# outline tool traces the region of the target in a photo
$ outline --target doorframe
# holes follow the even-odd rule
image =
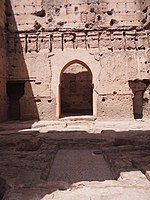
[[[72,60],[65,65],[62,69],[59,76],[58,92],[57,97],[58,97],[57,100],[57,109],[56,114],[57,112],[57,118],[60,119],[61,117],[61,78],[63,74],[63,73],[65,70],[66,69],[71,65],[76,63],[81,65],[87,69],[89,71],[90,71],[92,78],[92,80],[91,85],[93,89],[92,96],[92,113],[94,114],[88,116],[92,116],[96,117],[96,95],[94,91],[93,73],[92,72],[90,68],[87,64],[80,60],[76,59],[75,59],[73,60]]]

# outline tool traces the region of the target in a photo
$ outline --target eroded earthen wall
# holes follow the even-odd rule
[[[6,1],[2,0],[0,4],[0,121],[6,120],[7,110],[7,104],[6,87],[6,53],[5,36],[5,2]]]
[[[6,8],[7,20],[6,24],[8,32],[7,44],[9,65],[8,66],[8,81],[24,81],[24,94],[19,101],[21,105],[21,119],[32,119],[36,118],[45,119],[55,119],[59,117],[61,108],[60,107],[61,96],[60,93],[60,76],[63,69],[68,63],[75,60],[77,64],[81,61],[89,67],[92,73],[93,95],[93,114],[100,119],[118,119],[133,118],[133,101],[134,95],[129,85],[129,81],[150,79],[150,43],[149,18],[147,17],[146,22],[143,20],[149,9],[149,1],[132,0],[130,1],[117,0],[115,1],[107,0],[54,1],[42,0],[30,1],[7,0]],[[145,109],[149,109],[148,103]]]
[[[150,28],[150,1],[148,0],[143,0],[142,3],[142,8],[143,16],[142,23],[143,23],[145,28],[148,29]]]
[[[11,30],[14,30],[16,27],[14,27],[13,20],[14,16],[17,24],[17,29],[20,30],[29,30],[33,28],[55,29],[58,28],[71,28],[81,29],[88,28],[92,29],[94,28],[123,27],[138,27],[142,25],[142,20],[145,14],[146,13],[142,11],[149,5],[148,0],[129,0],[131,1],[123,0],[76,0],[78,1],[70,0],[55,0],[57,1],[49,0],[37,0],[35,1],[29,0],[25,2],[23,1],[11,0],[11,6],[15,16],[10,13],[8,25]]]

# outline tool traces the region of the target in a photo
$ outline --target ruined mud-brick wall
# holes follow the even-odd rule
[[[149,27],[150,29],[150,1],[148,0],[144,0],[146,1],[142,1],[142,7],[143,17],[142,22],[144,25],[144,27],[148,29]]]
[[[133,101],[134,93],[137,87],[137,91],[141,89],[137,84],[146,84],[142,88],[144,92],[148,86],[150,77],[150,48],[149,11],[150,9],[149,0],[90,0],[55,0],[29,0],[25,1],[21,0],[7,0],[6,6],[8,38],[7,37],[8,51],[8,81],[24,81],[24,95],[20,98],[21,112],[21,119],[32,119],[36,118],[45,119],[56,119],[60,113],[59,104],[60,98],[59,94],[60,74],[66,64],[74,60],[81,61],[89,67],[93,76],[93,112],[95,116],[101,119],[118,119],[133,118]],[[149,109],[149,93],[144,105],[145,110]],[[134,89],[129,87],[129,81],[135,81],[136,86]],[[146,117],[150,116],[148,110]],[[140,83],[136,81],[138,79]]]
[[[7,107],[7,103],[6,86],[6,55],[5,38],[5,9],[4,0],[1,0],[0,5],[0,121],[6,120]]]

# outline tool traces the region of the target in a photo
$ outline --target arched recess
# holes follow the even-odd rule
[[[92,73],[89,67],[83,62],[79,60],[74,60],[66,64],[61,72],[60,77],[59,93],[60,99],[60,117],[67,116],[93,115],[93,88],[92,79],[93,81]]]

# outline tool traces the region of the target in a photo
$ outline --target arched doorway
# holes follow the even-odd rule
[[[92,74],[88,66],[84,63],[80,61],[72,61],[65,66],[61,74],[60,79],[60,116],[72,116],[89,115],[93,115],[93,89],[92,78]]]

